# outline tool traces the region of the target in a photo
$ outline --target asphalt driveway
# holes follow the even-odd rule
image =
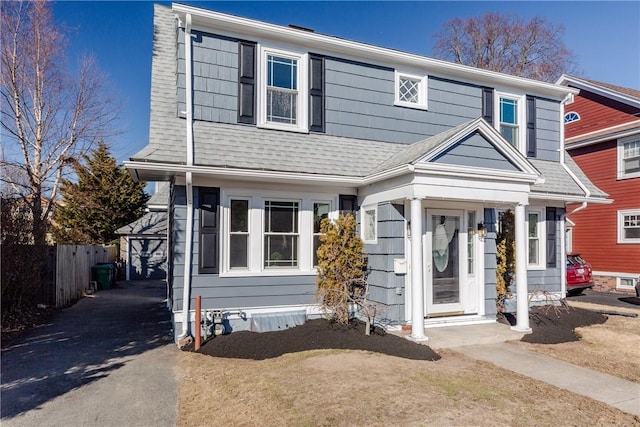
[[[640,299],[633,294],[608,293],[604,292],[597,292],[587,288],[582,294],[567,297],[567,301],[572,301],[603,305],[617,307],[636,309],[640,310]]]
[[[177,380],[175,365],[178,350],[173,343],[169,313],[165,306],[166,289],[164,282],[119,282],[114,289],[100,292],[85,298],[55,316],[51,323],[34,329],[1,352],[1,426],[174,426],[176,422],[177,404]]]

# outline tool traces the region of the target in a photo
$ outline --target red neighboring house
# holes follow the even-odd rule
[[[580,253],[591,264],[594,271],[595,290],[606,291],[634,292],[634,287],[640,279],[640,91],[586,79],[564,75],[557,83],[579,89],[580,93],[574,97],[574,101],[565,105],[565,146],[569,154],[594,184],[608,194],[613,203],[606,205],[593,204],[570,215],[569,219],[575,224],[568,237],[568,249]],[[579,208],[576,204],[567,210]]]

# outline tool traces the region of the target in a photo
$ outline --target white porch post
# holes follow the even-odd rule
[[[410,204],[411,238],[411,299],[412,297],[411,308],[412,332],[409,338],[416,341],[423,341],[427,339],[424,333],[424,309],[423,276],[422,233],[423,229],[422,218],[423,214],[421,198],[412,198]]]
[[[515,237],[516,269],[515,273],[516,277],[517,307],[516,324],[512,329],[523,332],[527,332],[531,331],[529,324],[528,301],[528,290],[526,248],[526,233],[525,210],[525,206],[519,203],[515,208]]]

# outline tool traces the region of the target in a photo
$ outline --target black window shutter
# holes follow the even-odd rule
[[[324,84],[325,80],[324,71],[324,57],[314,54],[309,54],[309,130],[315,132],[325,132],[324,109]]]
[[[357,202],[357,196],[353,195],[339,195],[339,210],[341,214],[351,213],[355,216],[358,209]]]
[[[536,103],[535,98],[531,96],[526,96],[527,122],[527,156],[535,158],[537,155],[536,132]]]
[[[256,124],[256,118],[256,42],[239,41],[238,90],[238,122],[248,124]]]
[[[496,210],[492,208],[485,208],[484,211],[484,219],[483,217],[484,222],[484,226],[487,232],[495,233],[496,231]]]
[[[488,124],[493,125],[494,98],[494,92],[493,88],[486,87],[482,87],[482,117]]]
[[[546,255],[546,261],[547,267],[557,267],[556,252],[556,208],[552,207],[547,207],[546,210]]]
[[[199,274],[217,274],[219,270],[218,262],[219,256],[219,188],[201,188],[199,194],[199,210],[200,214],[199,241]]]

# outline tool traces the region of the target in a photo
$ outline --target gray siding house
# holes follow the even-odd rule
[[[604,203],[608,196],[594,186],[564,152],[562,120],[565,100],[577,91],[566,87],[478,69],[290,27],[279,26],[174,3],[171,8],[155,5],[149,145],[125,163],[136,179],[169,182],[168,286],[177,339],[189,335],[193,328],[193,297],[200,294],[204,310],[219,310],[232,330],[263,329],[266,316],[274,323],[293,315],[306,317],[321,315],[314,301],[319,218],[335,218],[343,211],[355,211],[368,256],[371,299],[382,307],[377,320],[390,329],[410,326],[413,340],[426,340],[425,327],[496,322],[496,225],[502,211],[515,211],[516,233],[516,329],[528,331],[528,304],[537,298],[565,295],[564,224],[569,203]]]

